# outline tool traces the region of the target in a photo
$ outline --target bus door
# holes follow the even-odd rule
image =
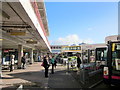
[[[96,67],[99,68],[103,68],[103,66],[107,64],[107,48],[103,47],[105,48],[96,48]]]
[[[95,50],[93,49],[88,49],[86,52],[88,53],[86,59],[87,62],[84,61],[83,64],[84,62],[84,66],[85,70],[89,70],[87,71],[91,72],[95,70]],[[85,59],[84,58],[84,60],[85,60]]]

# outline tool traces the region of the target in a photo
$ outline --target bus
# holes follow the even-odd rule
[[[81,50],[81,46],[63,46],[62,48],[62,52],[80,52]]]
[[[106,65],[107,55],[107,48],[106,44],[82,44],[84,45],[76,46],[66,46],[62,47],[62,50],[63,56],[72,57],[76,56],[77,53],[80,54],[81,58],[81,61],[82,63],[80,68],[88,71],[88,72],[93,74],[98,72],[102,72],[104,65]],[[63,62],[65,62],[68,60],[65,58],[63,58]]]
[[[107,63],[105,67],[104,65],[104,69],[103,78],[105,83],[111,86],[112,85],[118,85],[116,86],[120,85],[120,41],[108,41],[107,46],[108,44],[108,49],[107,53],[108,57],[107,58]]]
[[[67,57],[76,56],[77,53],[79,53],[80,55],[81,51],[81,46],[63,46],[61,52],[63,56],[63,57]]]
[[[64,46],[63,45],[62,50],[61,52],[63,57],[62,58],[63,63],[65,66],[68,62],[69,59],[69,64],[71,64],[71,66],[77,66],[77,58],[76,54],[81,54],[81,46]]]
[[[107,56],[107,46],[104,44],[93,44],[89,45],[91,44],[86,45],[88,44],[82,46],[82,64],[84,65],[84,69],[86,66],[86,70],[88,68],[94,69],[92,70],[95,70],[102,67],[106,64]],[[95,68],[92,68],[93,67]]]

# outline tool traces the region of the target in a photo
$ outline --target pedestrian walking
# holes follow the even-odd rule
[[[54,56],[52,56],[51,61],[52,66],[51,73],[54,74],[54,63],[55,59],[54,61]]]
[[[80,69],[81,59],[80,60],[80,56],[81,55],[77,54],[77,65],[78,69]]]
[[[43,66],[45,69],[45,76],[47,79],[48,75],[48,69],[50,65],[49,64],[47,56],[45,56],[43,60]]]
[[[25,69],[25,67],[26,59],[24,55],[21,59],[22,64],[22,68]]]
[[[12,55],[10,57],[10,72],[14,70],[14,57],[16,56]]]

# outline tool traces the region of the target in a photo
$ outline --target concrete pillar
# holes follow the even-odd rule
[[[36,51],[35,61],[38,62],[39,50]]]
[[[30,64],[34,63],[33,62],[33,49],[31,47],[30,52]]]
[[[22,45],[18,45],[18,69],[21,69],[21,59],[23,55],[23,46]]]
[[[44,54],[41,50],[40,56],[41,54],[41,62],[42,60],[43,62]]]

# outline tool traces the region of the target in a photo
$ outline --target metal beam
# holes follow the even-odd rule
[[[21,26],[19,26],[15,25],[17,26],[13,25],[14,26],[10,25],[11,26],[7,25],[3,25],[2,28],[31,28],[31,26],[23,26],[25,25]]]
[[[0,13],[1,12],[3,17],[9,19],[10,19],[10,17],[7,13],[0,9]]]

